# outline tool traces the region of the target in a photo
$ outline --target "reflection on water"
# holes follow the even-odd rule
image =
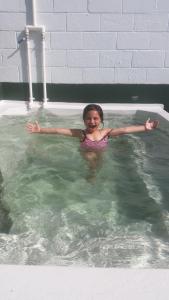
[[[24,130],[25,118],[4,117],[0,129],[0,162],[4,177],[4,192],[3,201],[10,207],[10,217],[13,221],[9,234],[0,234],[0,263],[74,265],[108,267],[145,267],[168,268],[169,246],[168,242],[169,222],[168,208],[165,204],[167,187],[159,184],[158,178],[154,176],[156,166],[152,161],[157,152],[156,138],[161,145],[164,141],[160,137],[161,132],[157,131],[144,140],[144,135],[132,135],[113,139],[108,150],[103,153],[102,166],[98,168],[93,182],[86,180],[89,171],[88,166],[80,153],[78,141],[60,136],[28,135]],[[46,126],[63,126],[81,127],[82,123],[75,118],[64,119],[47,113],[39,116],[41,122]],[[132,116],[108,115],[106,126],[114,127],[132,123]],[[168,156],[160,166],[160,172],[167,174]],[[4,152],[4,148],[9,150]]]

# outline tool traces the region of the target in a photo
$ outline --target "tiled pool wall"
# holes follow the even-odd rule
[[[159,85],[137,84],[104,84],[100,85],[94,84],[47,84],[48,102],[65,102],[70,103],[74,102],[79,103],[110,103],[114,104],[118,103],[143,104],[153,104],[159,103],[163,104],[166,111],[169,111],[169,85]],[[0,83],[0,99],[7,100],[19,100],[25,101],[29,100],[29,89],[27,83],[12,83],[6,82],[4,83]],[[42,101],[43,97],[43,91],[42,84],[34,83],[33,86],[33,90],[35,101]]]

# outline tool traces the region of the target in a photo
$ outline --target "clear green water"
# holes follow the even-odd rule
[[[83,124],[79,116],[57,116],[47,111],[42,111],[37,114],[33,114],[26,117],[10,117],[5,116],[0,118],[0,167],[3,178],[0,185],[0,216],[2,216],[0,226],[0,264],[45,264],[75,266],[115,267],[168,268],[169,264],[169,157],[168,153],[169,141],[169,132],[166,123],[162,121],[159,129],[150,133],[125,136],[111,139],[109,149],[104,153],[102,167],[98,170],[95,178],[92,182],[87,179],[89,171],[86,163],[79,152],[79,143],[76,139],[52,135],[31,135],[26,132],[25,125],[28,120],[38,119],[43,126],[68,127],[82,128]],[[114,127],[135,123],[135,117],[128,115],[116,115],[106,114],[105,126]]]

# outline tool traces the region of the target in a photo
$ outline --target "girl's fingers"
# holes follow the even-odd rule
[[[33,132],[37,127],[38,126],[31,123],[28,123],[26,127],[29,132]]]
[[[155,120],[153,126],[154,124],[154,128],[155,128],[159,125],[159,121],[157,120]]]
[[[35,121],[35,123],[28,123],[26,127],[29,132],[32,133],[36,133],[40,132],[40,127],[38,121]]]
[[[148,118],[145,124],[147,130],[150,130],[154,128],[157,128],[158,124],[159,126],[159,122],[160,121],[156,120],[151,121],[150,118]]]
[[[26,126],[27,130],[28,129],[32,128],[32,126],[29,122]]]

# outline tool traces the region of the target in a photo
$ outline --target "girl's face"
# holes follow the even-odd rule
[[[101,120],[100,116],[98,112],[94,110],[92,110],[88,112],[87,113],[84,120],[84,125],[85,123],[86,128],[90,134],[91,133],[93,132],[97,129],[98,129],[99,126],[101,122]]]

